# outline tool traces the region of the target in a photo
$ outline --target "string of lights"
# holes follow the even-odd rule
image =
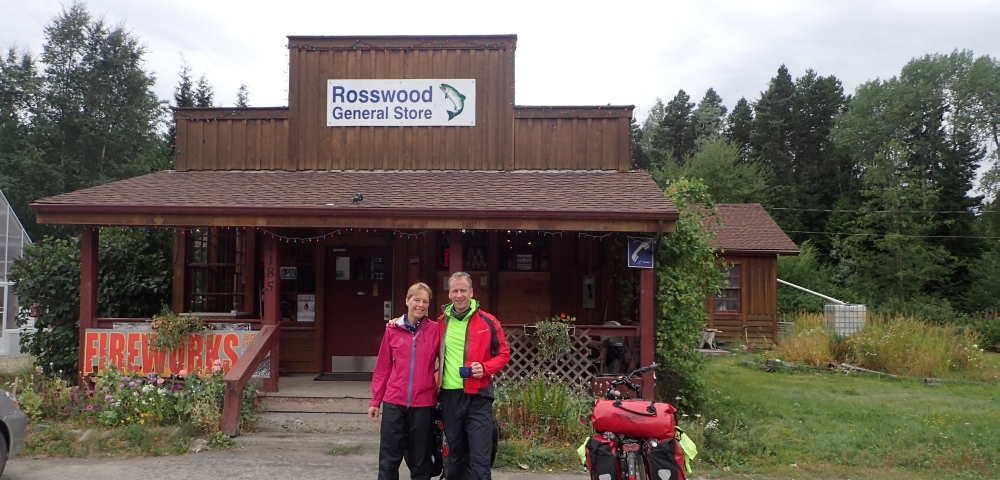
[[[239,229],[244,231],[251,228],[264,234],[282,241],[295,243],[302,242],[318,242],[339,235],[358,232],[369,233],[390,232],[395,236],[403,238],[416,238],[433,232],[436,230],[426,230],[415,232],[396,229],[348,228],[341,228],[318,235],[304,236],[287,235],[261,227],[171,227],[149,226],[135,227],[107,225],[87,225],[86,228],[111,228],[122,231],[146,231],[161,230],[180,233],[210,233],[215,228]],[[548,237],[570,235],[574,233],[581,238],[603,240],[619,232],[610,232],[598,235],[582,232],[560,231],[545,231],[507,230],[508,234],[518,235],[523,234],[538,234]],[[467,229],[460,229],[464,233]]]

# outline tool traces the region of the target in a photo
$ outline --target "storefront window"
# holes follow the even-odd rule
[[[741,289],[741,269],[740,265],[732,265],[727,267],[723,267],[723,271],[727,276],[727,280],[719,295],[714,300],[714,310],[717,312],[730,313],[737,313],[741,311],[740,297]]]
[[[245,267],[246,230],[235,228],[213,227],[198,229],[187,234],[187,255],[186,270],[188,290],[188,307],[190,312],[241,313],[246,311],[246,301],[243,275]]]
[[[499,233],[498,244],[498,251],[499,271],[550,271],[550,244],[549,237],[540,232],[526,231],[504,230]]]
[[[309,241],[280,241],[279,246],[281,267],[280,268],[280,320],[287,322],[315,322],[316,276],[316,243]],[[281,235],[291,238],[306,238],[316,235],[314,230],[282,230]]]

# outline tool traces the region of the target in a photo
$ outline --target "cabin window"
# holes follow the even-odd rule
[[[188,310],[192,312],[228,313],[245,313],[248,305],[245,298],[244,277],[247,231],[243,229],[218,227],[196,229],[187,233],[187,256],[186,263]]]
[[[714,300],[714,310],[717,312],[729,313],[727,312],[737,313],[741,311],[741,265],[731,265],[727,267],[723,267],[723,273],[727,276],[727,280],[720,293]]]

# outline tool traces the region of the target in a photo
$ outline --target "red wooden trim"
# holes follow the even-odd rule
[[[213,318],[203,317],[204,322],[219,323],[249,323],[252,329],[259,331],[262,325],[262,320],[258,318],[234,318],[230,317],[222,318]],[[95,322],[95,328],[104,329],[112,329],[114,323],[119,322],[137,323],[140,322],[150,322],[151,318],[97,318]]]
[[[753,249],[749,249],[727,248],[723,249],[716,247],[719,251],[718,253],[721,258],[726,258],[727,256],[754,256],[775,257],[779,255],[794,256],[799,255],[799,250],[775,250]]]
[[[288,36],[288,48],[308,51],[314,48],[320,50],[368,50],[391,49],[431,49],[435,50],[445,48],[472,49],[514,49],[516,45],[517,35],[484,35],[482,36],[328,36]]]
[[[274,236],[264,235],[263,259],[264,269],[263,277],[264,285],[264,311],[262,315],[264,327],[279,325],[280,309],[280,250],[277,244],[278,240]],[[268,392],[274,392],[278,390],[279,365],[279,343],[274,343],[271,354],[270,376],[263,381],[263,391]]]
[[[464,236],[462,231],[458,229],[450,230],[450,258],[449,262],[450,268],[449,274],[453,274],[463,270],[463,250]]]
[[[99,280],[98,276],[99,266],[99,231],[95,228],[83,227],[81,237],[81,272],[80,295],[80,319],[79,323],[80,335],[79,363],[80,369],[80,385],[83,385],[83,378],[90,373],[91,367],[88,363],[88,359],[84,358],[85,352],[85,335],[86,329],[96,327]]]
[[[230,436],[236,436],[239,432],[239,423],[242,407],[242,393],[257,366],[269,352],[276,348],[280,340],[280,325],[265,325],[230,370],[224,377],[225,387],[223,411],[220,423],[220,430]],[[275,356],[272,352],[272,366],[275,362]],[[272,376],[276,378],[276,374],[272,371]]]
[[[640,361],[642,367],[654,363],[654,341],[656,336],[654,314],[654,269],[642,269],[640,275]],[[653,372],[651,371],[643,375],[643,399],[653,399],[655,392],[655,383]]]

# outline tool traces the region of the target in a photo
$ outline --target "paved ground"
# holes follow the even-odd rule
[[[303,480],[374,479],[376,475],[377,455],[368,437],[317,435],[272,435],[241,436],[237,446],[225,451],[203,452],[179,456],[126,459],[76,459],[36,460],[29,458],[16,458],[10,461],[3,475],[3,480],[107,480],[131,478],[155,478],[159,480],[198,479],[254,479],[269,478]],[[493,479],[498,480],[584,480],[586,475],[568,475],[494,472]],[[335,443],[353,444],[357,441],[365,445],[365,453],[360,455],[332,456],[327,453]],[[401,470],[401,478],[409,479],[404,466]]]

